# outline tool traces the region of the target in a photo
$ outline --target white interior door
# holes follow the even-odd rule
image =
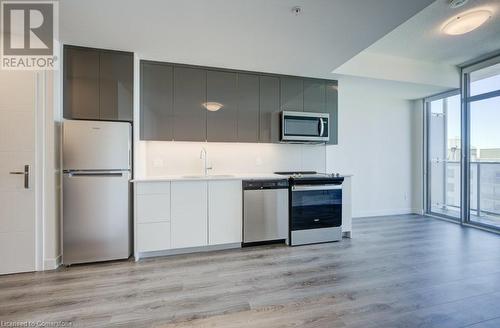
[[[35,271],[35,192],[33,175],[35,168],[35,73],[18,71],[0,71],[0,274],[4,274],[31,271]],[[30,174],[25,178],[25,168],[28,164]]]

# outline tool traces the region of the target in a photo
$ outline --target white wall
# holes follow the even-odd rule
[[[271,173],[277,171],[310,170],[324,172],[326,168],[326,147],[322,145],[270,144],[246,143],[218,143],[196,142],[139,142],[144,149],[145,159],[143,175],[148,176],[201,174],[203,170],[203,162],[200,158],[200,152],[203,147],[207,149],[209,162],[213,167],[211,174],[221,174],[238,173],[242,174],[255,173]]]
[[[59,71],[49,71],[44,74],[44,98],[45,102],[44,113],[44,135],[43,146],[44,150],[43,169],[44,203],[43,224],[43,268],[46,270],[55,269],[58,265],[60,261],[61,250],[60,245],[60,223],[61,189],[60,148],[60,133],[61,121],[60,104]]]
[[[59,61],[57,62],[54,70],[44,72],[43,77],[43,96],[45,103],[44,110],[43,153],[43,183],[44,187],[43,204],[43,270],[49,270],[56,269],[61,261],[61,220],[62,216],[61,209],[62,194],[61,141],[63,100],[62,93],[62,65],[63,53],[61,45],[56,43]]]
[[[413,102],[405,99],[405,96],[396,92],[390,88],[382,90],[354,80],[347,79],[339,82],[339,145],[327,146],[327,171],[354,174],[352,185],[353,199],[353,216],[357,217],[396,214],[418,212],[414,207],[417,203],[414,193],[419,191],[413,187],[418,172],[414,172],[421,163],[415,155],[419,143],[413,140],[420,138],[413,126],[414,117]],[[371,83],[376,84],[374,79]]]

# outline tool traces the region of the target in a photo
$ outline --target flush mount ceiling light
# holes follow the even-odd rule
[[[470,12],[464,13],[453,18],[446,23],[445,24],[442,29],[443,32],[449,35],[460,35],[465,34],[472,31],[476,29],[482,25],[490,18],[491,18],[492,14],[489,10],[477,10]]]
[[[217,111],[223,107],[224,106],[220,103],[216,102],[207,102],[202,105],[209,111],[210,111],[214,112]]]

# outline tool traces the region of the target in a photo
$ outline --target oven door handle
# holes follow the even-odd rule
[[[299,186],[294,186],[292,187],[292,191],[312,191],[331,190],[340,190],[342,189],[342,185],[297,185]]]

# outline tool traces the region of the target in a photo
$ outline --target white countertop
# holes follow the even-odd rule
[[[142,177],[131,180],[135,183],[140,182],[151,182],[174,181],[194,181],[217,180],[246,180],[279,179],[285,179],[285,177],[281,175],[273,174],[267,174],[261,173],[263,174],[214,174],[206,176],[192,174],[194,175],[172,175],[162,176]]]
[[[254,174],[216,174],[205,176],[192,174],[194,175],[174,175],[160,176],[142,177],[131,180],[135,183],[142,182],[152,182],[175,181],[196,181],[219,180],[251,180],[274,179],[284,179],[286,176],[275,174],[256,173]],[[351,174],[342,174],[341,177],[351,177]]]

